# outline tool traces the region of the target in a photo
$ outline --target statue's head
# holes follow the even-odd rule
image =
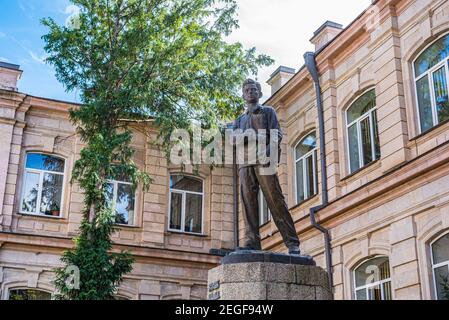
[[[243,99],[248,103],[258,103],[259,99],[263,97],[262,88],[260,83],[252,79],[247,79],[243,84],[242,88],[243,94]]]

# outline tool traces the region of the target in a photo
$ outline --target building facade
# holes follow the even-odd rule
[[[335,299],[442,299],[446,297],[444,286],[449,275],[449,0],[377,0],[344,30],[340,24],[328,22],[316,31],[313,37],[324,111],[324,150],[320,150],[320,134],[314,81],[304,66],[297,73],[291,68],[281,67],[271,76],[272,96],[266,103],[277,110],[284,132],[279,176],[301,241],[303,253],[312,255],[320,266],[326,268],[328,258],[323,234],[311,224],[310,209],[322,205],[321,159],[324,151],[329,201],[315,213],[317,222],[330,233],[330,258]],[[59,254],[71,246],[81,219],[83,196],[78,186],[69,184],[70,172],[82,146],[68,118],[68,110],[76,105],[31,96],[17,92],[17,81],[21,73],[17,65],[0,64],[0,298],[46,297],[53,291],[51,270],[59,264]],[[116,250],[130,250],[136,257],[135,269],[125,278],[117,297],[128,299],[206,299],[207,271],[220,263],[219,257],[209,254],[211,249],[234,249],[233,179],[231,168],[201,168],[198,176],[191,167],[182,170],[167,163],[165,156],[149,142],[157,132],[148,124],[135,124],[134,133],[135,162],[155,179],[148,193],[138,189],[133,195],[126,181],[110,181],[110,201],[116,203],[118,231],[114,236]],[[284,253],[285,248],[264,202],[260,196],[263,248]]]
[[[325,162],[329,201],[315,216],[320,225],[329,230],[334,291],[336,299],[439,299],[447,298],[447,280],[449,273],[449,106],[448,98],[449,56],[449,0],[378,0],[344,30],[336,23],[328,22],[318,29],[311,41],[316,45],[315,58],[319,73],[324,117]],[[269,81],[273,89],[273,96],[265,103],[276,108],[287,136],[280,173],[304,252],[315,257],[321,266],[327,266],[323,234],[310,224],[310,208],[321,205],[321,157],[319,127],[315,89],[311,76],[305,66],[296,74],[289,68],[281,67]],[[280,236],[267,225],[262,228],[265,249],[281,249]]]
[[[69,119],[68,110],[78,105],[30,96],[17,91],[17,81],[21,74],[18,66],[4,63],[0,64],[0,243],[0,299],[14,298],[49,297],[54,290],[52,269],[60,265],[60,253],[71,247],[82,218],[83,195],[78,185],[70,183],[70,174],[82,146]],[[134,194],[126,181],[110,181],[109,187],[110,201],[115,203],[118,229],[113,238],[115,243],[114,250],[131,252],[136,260],[131,273],[126,276],[117,294],[118,299],[206,299],[207,272],[219,263],[219,257],[209,254],[211,249],[230,249],[234,248],[233,225],[232,169],[226,168],[216,168],[212,170],[207,166],[202,167],[194,174],[193,169],[176,167],[167,164],[166,158],[150,141],[158,134],[150,124],[133,125],[134,139],[135,163],[154,179],[149,191],[145,192],[139,187]]]

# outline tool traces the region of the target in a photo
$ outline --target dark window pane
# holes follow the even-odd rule
[[[171,195],[170,219],[170,229],[177,230],[181,231],[181,223],[182,201],[182,194],[180,194],[172,192]]]
[[[135,201],[134,192],[132,186],[127,184],[122,184],[118,184],[117,192],[116,207],[115,206],[116,214],[116,223],[121,224],[132,224],[134,221],[134,207]]]
[[[387,282],[382,285],[383,286],[384,300],[392,300],[392,293],[391,286],[391,282]]]
[[[22,205],[22,212],[35,213],[36,211],[37,201],[40,175],[37,173],[33,173],[27,172],[25,176],[24,187],[24,191]]]
[[[369,300],[382,300],[381,288],[380,285],[377,286],[369,288],[368,289]]]
[[[362,142],[363,160],[363,164],[366,165],[372,162],[373,161],[372,148],[371,135],[370,122],[369,118],[365,118],[365,119],[361,121],[361,134]]]
[[[438,122],[443,122],[449,119],[449,110],[448,91],[445,66],[443,67],[433,73],[434,89],[435,95],[436,109],[438,117]]]
[[[375,90],[371,90],[356,100],[347,111],[347,123],[348,125],[359,118],[370,110],[376,107],[376,101]]]
[[[355,274],[356,288],[364,286],[377,282],[391,278],[390,277],[390,272],[389,261],[387,257],[379,257],[381,258],[376,258],[369,260],[355,270]]]
[[[303,160],[302,160],[296,163],[296,189],[297,203],[303,202],[305,198],[304,189],[303,168]]]
[[[36,169],[56,172],[63,173],[64,171],[64,160],[54,157],[46,155],[40,154],[35,154],[31,153],[27,155],[27,160],[26,167],[30,169]]]
[[[186,209],[185,213],[186,217],[185,226],[185,231],[195,233],[202,233],[202,196],[193,194],[186,194]]]
[[[415,62],[415,73],[416,77],[420,76],[431,68],[436,65],[444,59],[449,56],[449,34],[436,42],[423,52],[418,58]]]
[[[51,300],[51,294],[49,293],[37,290],[27,289],[18,289],[16,290],[10,290],[9,293],[9,300],[23,301],[30,300]]]
[[[46,173],[43,180],[40,213],[46,215],[56,216],[60,216],[61,208],[62,193],[63,181],[63,176],[58,174],[50,174]]]
[[[361,168],[360,167],[360,159],[358,141],[358,135],[357,124],[355,124],[348,128],[349,151],[350,163],[350,167],[351,173],[356,171]]]
[[[307,193],[307,198],[310,198],[313,194],[314,196],[314,178],[313,161],[313,157],[311,154],[306,160],[306,179],[307,183],[306,186],[307,190],[306,195]]]
[[[433,261],[434,265],[449,261],[449,234],[447,234],[432,245]]]
[[[357,291],[356,292],[356,300],[367,300],[366,289],[362,289]]]
[[[447,265],[441,267],[434,270],[435,281],[436,285],[437,296],[438,300],[449,300],[449,270]]]
[[[296,154],[296,160],[300,159],[302,157],[316,148],[316,137],[315,133],[312,133],[301,141],[296,148],[295,152]]]
[[[380,159],[381,155],[380,145],[378,131],[377,115],[377,111],[375,109],[372,114],[372,119],[373,123],[372,123],[374,135],[375,153],[375,160]]]
[[[428,130],[433,127],[434,123],[433,122],[431,102],[430,93],[430,89],[428,76],[426,76],[417,81],[417,91],[419,111],[421,127],[421,131],[424,132]]]
[[[191,177],[179,175],[173,175],[170,179],[170,188],[173,189],[187,191],[202,193],[203,191],[203,185],[202,181]]]

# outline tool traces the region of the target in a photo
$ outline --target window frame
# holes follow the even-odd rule
[[[198,192],[188,191],[176,189],[172,189],[169,182],[169,192],[168,213],[168,217],[167,230],[170,232],[190,235],[199,236],[205,236],[204,229],[205,205],[205,189],[204,180],[198,177],[193,176],[180,173],[171,173],[169,176],[170,181],[172,176],[182,176],[191,178],[201,182],[202,186],[202,193]],[[185,226],[186,202],[187,194],[200,195],[202,196],[202,200],[201,211],[202,209],[201,218],[201,233],[189,232],[185,231]],[[172,193],[181,194],[182,196],[181,219],[181,230],[174,229],[170,228],[171,214],[171,207]]]
[[[434,79],[433,74],[444,66],[446,73],[445,71],[447,86],[448,94],[449,96],[449,55],[434,66],[430,68],[425,72],[417,76],[416,71],[415,63],[421,56],[423,54],[437,42],[445,37],[449,37],[449,33],[445,33],[447,34],[442,35],[436,39],[417,54],[416,58],[412,61],[412,68],[414,84],[414,100],[415,100],[418,123],[419,134],[423,134],[430,131],[440,124],[444,123],[449,121],[449,120],[438,121],[438,113],[436,109],[435,88],[434,83]],[[425,131],[422,128],[419,100],[418,97],[418,89],[417,82],[427,76],[428,77],[430,89],[430,94],[432,117],[433,126]]]
[[[347,156],[348,174],[351,175],[359,171],[373,163],[382,157],[376,158],[376,153],[373,120],[373,116],[374,112],[377,112],[377,100],[374,107],[350,123],[348,123],[348,111],[354,104],[356,102],[366,94],[371,91],[375,91],[374,87],[370,89],[366,90],[361,94],[357,96],[345,111],[346,131],[346,140]],[[365,119],[369,119],[371,142],[371,155],[373,160],[370,162],[365,164],[364,162],[361,124]],[[357,131],[357,138],[359,157],[359,168],[353,171],[352,172],[351,165],[351,159],[349,137],[349,129],[354,125],[356,125]]]
[[[260,189],[259,192],[259,226],[261,227],[271,222],[272,220],[272,216],[270,208],[269,209],[268,204],[267,202],[268,217],[267,221],[264,221],[263,216],[264,216],[263,212],[263,208],[264,196],[262,189]]]
[[[357,265],[351,270],[352,274],[353,285],[352,287],[354,300],[361,301],[357,299],[357,292],[365,289],[366,297],[369,298],[369,289],[379,286],[381,290],[381,297],[382,297],[381,301],[385,301],[385,294],[383,284],[390,282],[391,293],[392,301],[393,297],[392,278],[391,268],[390,261],[390,257],[383,255],[378,255],[365,260]],[[356,271],[364,264],[370,261],[379,258],[387,258],[389,263],[389,269],[390,277],[387,279],[381,280],[367,285],[356,287]],[[369,299],[365,301],[370,301]]]
[[[434,244],[436,243],[443,238],[449,235],[449,233],[445,233],[430,243],[430,254],[431,260],[432,274],[432,278],[434,290],[435,300],[438,300],[438,290],[436,280],[435,269],[446,266],[448,269],[448,274],[449,272],[449,258],[447,261],[437,264],[434,263],[434,259],[433,248]]]
[[[23,215],[38,217],[42,217],[56,219],[62,219],[63,217],[64,200],[66,180],[67,166],[67,159],[57,154],[53,154],[44,152],[34,151],[25,152],[25,156],[23,166],[22,184],[21,187],[19,208],[18,212]],[[40,209],[42,197],[43,183],[43,179],[45,174],[53,174],[58,175],[63,177],[61,192],[61,197],[60,212],[59,216],[46,215],[40,213]],[[43,155],[48,156],[59,159],[64,161],[64,170],[62,173],[53,171],[27,168],[27,164],[28,156],[32,154]],[[27,173],[39,174],[38,194],[36,201],[36,212],[28,212],[23,210],[22,206],[24,198],[24,194],[26,185],[26,179]]]
[[[20,286],[18,287],[12,287],[6,288],[6,297],[5,301],[12,301],[10,300],[11,296],[11,291],[27,290],[34,291],[38,291],[42,293],[45,293],[50,294],[50,300],[34,300],[35,301],[49,301],[54,300],[55,293],[51,291],[39,288],[33,288]],[[28,301],[32,301],[32,300],[28,300]]]
[[[317,141],[316,131],[310,131],[309,133],[303,136],[301,140],[295,145],[293,149],[294,169],[294,188],[295,202],[297,206],[303,203],[312,198],[318,194],[318,181],[317,174],[318,176],[317,167],[317,156],[318,146],[315,146],[315,148],[306,154],[299,158],[296,157],[296,150],[299,145],[308,137],[315,132],[315,144]],[[312,155],[313,169],[313,182],[314,190],[313,194],[306,194],[307,178],[307,172],[306,167],[307,159],[311,157]],[[298,199],[297,164],[302,161],[303,165],[303,181],[302,181],[304,192],[304,199],[302,200]]]
[[[108,184],[113,184],[114,187],[113,192],[113,198],[112,202],[113,204],[112,208],[114,209],[116,204],[117,199],[118,187],[119,184],[130,186],[132,187],[133,185],[132,183],[113,179],[109,179],[105,181]],[[129,213],[128,216],[128,224],[114,223],[115,225],[125,227],[132,227],[136,226],[136,216],[137,200],[136,193],[137,195],[137,190],[138,189],[134,190],[134,213],[133,218],[131,223],[129,220]]]

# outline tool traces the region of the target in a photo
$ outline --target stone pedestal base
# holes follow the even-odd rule
[[[332,295],[329,286],[327,273],[321,268],[316,266],[312,258],[251,251],[235,253],[223,258],[223,265],[209,271],[208,286],[209,291],[208,300],[332,300]]]

